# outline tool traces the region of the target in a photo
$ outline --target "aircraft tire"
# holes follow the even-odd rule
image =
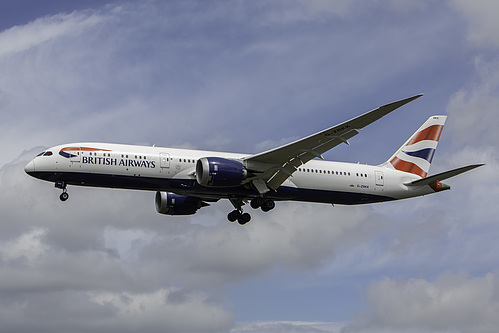
[[[229,221],[230,222],[234,222],[239,219],[241,215],[239,211],[237,210],[233,210],[235,211],[230,212],[227,217]]]
[[[251,219],[251,215],[248,213],[242,213],[238,219],[238,223],[241,225],[244,225],[250,221]]]
[[[250,205],[253,209],[257,209],[261,207],[264,203],[265,202],[263,198],[262,197],[258,197],[251,200]]]
[[[66,192],[62,192],[64,193],[61,193],[60,197],[59,197],[61,201],[65,202],[66,201],[69,199],[69,194]]]
[[[267,201],[266,199],[261,207],[262,211],[267,212],[275,208],[275,202],[273,200],[267,199]]]

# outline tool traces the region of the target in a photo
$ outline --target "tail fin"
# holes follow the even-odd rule
[[[432,116],[409,138],[403,146],[399,148],[391,158],[386,162],[382,166],[414,174],[424,178],[427,176],[442,130],[446,120],[447,116]]]

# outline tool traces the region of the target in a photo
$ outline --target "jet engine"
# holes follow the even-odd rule
[[[232,187],[241,185],[244,179],[246,179],[248,175],[247,171],[241,163],[237,161],[218,157],[203,157],[198,160],[196,166],[196,178],[198,183],[203,186],[212,187]]]
[[[155,202],[155,206],[158,213],[162,214],[171,215],[191,215],[195,213],[199,208],[204,207],[209,205],[198,198],[176,194],[169,192],[156,192]]]

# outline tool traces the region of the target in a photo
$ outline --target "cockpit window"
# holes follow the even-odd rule
[[[54,154],[50,151],[44,151],[42,152],[37,155],[36,156],[36,157],[43,156],[51,156]]]

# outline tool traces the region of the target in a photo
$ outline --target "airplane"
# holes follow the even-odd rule
[[[248,202],[252,208],[267,212],[273,209],[276,201],[293,201],[348,205],[367,204],[410,198],[448,190],[450,186],[441,182],[485,164],[475,164],[428,176],[429,169],[447,116],[432,116],[385,162],[379,165],[325,161],[322,154],[341,144],[346,144],[365,127],[402,106],[422,96],[420,94],[387,104],[344,122],[288,144],[257,154],[247,154],[103,143],[74,143],[55,146],[40,153],[25,166],[25,172],[33,177],[54,183],[55,187],[62,190],[60,201],[68,201],[67,185],[155,191],[155,206],[158,213],[169,215],[190,215],[220,199],[229,199],[235,209],[227,215],[229,221],[244,225],[251,220],[251,215],[242,209]]]

